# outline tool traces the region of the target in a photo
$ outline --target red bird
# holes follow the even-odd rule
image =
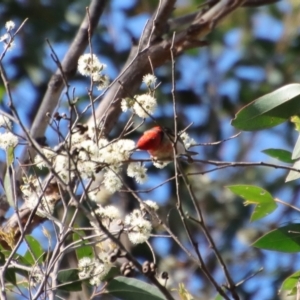
[[[143,136],[138,140],[137,145],[137,149],[144,150],[148,151],[152,158],[157,160],[162,159],[169,159],[173,158],[173,144],[175,139],[175,135],[171,130],[167,128],[163,128],[159,126],[156,126],[144,132]],[[188,151],[185,147],[183,142],[181,138],[179,137],[176,144],[176,151],[177,155],[182,155],[187,156],[189,160],[192,160],[191,156],[199,154],[196,152]]]

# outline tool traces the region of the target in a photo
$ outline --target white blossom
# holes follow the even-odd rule
[[[97,202],[98,200],[98,192],[100,191],[96,190],[97,191],[93,190],[91,191],[89,191],[88,194],[88,198],[92,201],[93,201]]]
[[[81,75],[86,76],[95,76],[95,74],[98,74],[106,68],[106,65],[102,64],[99,60],[97,56],[94,54],[90,55],[92,54],[86,53],[88,54],[83,54],[83,55],[79,57],[78,64],[78,71]]]
[[[47,158],[50,163],[52,163],[54,159],[57,155],[57,153],[51,149],[45,148],[44,149],[43,147],[42,152],[46,158]],[[48,167],[47,162],[38,154],[37,154],[34,160],[35,163],[38,168],[40,169]]]
[[[135,100],[136,100],[133,106],[134,111],[139,117],[143,118],[147,118],[148,116],[153,114],[156,108],[157,104],[156,99],[150,95],[148,94],[141,94],[143,95],[139,95],[135,96]]]
[[[101,162],[106,163],[110,165],[119,165],[120,163],[129,159],[132,152],[135,148],[135,143],[133,140],[125,139],[121,139],[109,144],[101,150],[100,156],[101,158],[97,161]]]
[[[3,34],[0,38],[0,42],[2,42],[8,40],[10,37],[8,33]]]
[[[114,171],[108,169],[105,173],[103,182],[105,187],[109,192],[113,194],[115,192],[121,189],[122,185],[122,183],[120,179]]]
[[[153,159],[153,165],[157,168],[161,169],[167,166],[170,162],[164,161],[154,161]]]
[[[153,88],[155,84],[157,79],[153,74],[147,74],[143,76],[143,81],[142,79],[143,83],[145,83],[148,87],[153,86]]]
[[[119,209],[117,207],[110,205],[103,207],[99,205],[99,207],[95,210],[95,214],[99,215],[102,219],[106,218],[110,220],[120,219],[121,218],[121,214]]]
[[[128,110],[133,108],[135,102],[134,99],[127,97],[128,98],[123,98],[121,102],[121,109],[124,113],[125,112]]]
[[[141,210],[135,209],[131,214],[126,216],[125,219],[124,224],[129,227],[128,228],[128,237],[130,241],[134,244],[137,244],[142,243],[148,240],[152,230],[152,226],[150,222],[144,218]]]
[[[27,204],[28,207],[33,210],[37,207],[37,209],[36,214],[41,217],[46,218],[49,216],[47,215],[53,215],[55,207],[56,201],[55,197],[54,197],[50,194],[51,195],[46,195],[42,192],[39,193],[35,191],[25,200]]]
[[[9,118],[4,115],[0,115],[0,127],[2,127],[10,129],[12,128],[12,124]]]
[[[148,207],[154,211],[157,211],[159,208],[158,204],[155,202],[151,200],[146,200],[144,201],[143,201]],[[145,205],[140,204],[142,205],[140,205],[141,210],[145,209]]]
[[[111,268],[111,264],[100,262],[98,259],[97,261],[96,259],[94,268],[91,274],[92,276],[89,281],[91,285],[95,285],[96,286],[100,285],[105,276],[106,276]]]
[[[82,257],[78,262],[78,268],[79,270],[78,275],[80,279],[85,278],[90,276],[90,274],[94,268],[94,261],[92,258],[88,257]]]
[[[66,155],[57,155],[55,161],[55,167],[54,165],[55,170],[60,176],[62,180],[66,183],[68,183],[75,175],[74,170],[74,166],[71,159],[65,154]]]
[[[37,265],[33,267],[30,273],[30,285],[33,287],[37,286],[40,282],[41,283],[44,277],[44,275],[42,271],[40,266],[38,265]]]
[[[85,152],[89,154],[89,155],[93,157],[97,157],[99,152],[99,148],[97,144],[93,141],[92,140],[88,140],[84,139],[80,144],[81,149],[83,149],[85,150],[80,152]]]
[[[180,137],[184,144],[186,149],[189,149],[191,146],[196,144],[196,141],[192,138],[189,136],[187,132],[184,132],[180,134]]]
[[[147,170],[144,165],[140,162],[134,162],[129,164],[127,170],[127,175],[130,177],[134,177],[138,184],[139,183],[143,183],[147,181],[147,176],[146,172]]]
[[[14,22],[10,20],[11,21],[7,21],[5,24],[5,27],[8,32],[12,30],[13,28],[14,30],[15,24]]]
[[[18,143],[18,137],[13,134],[10,132],[6,132],[4,133],[0,133],[0,148],[4,149],[5,150],[10,147],[16,147]]]
[[[97,166],[97,165],[95,162],[87,160],[79,160],[77,164],[77,169],[80,174],[81,178],[84,179],[93,178],[95,174],[95,170]]]
[[[109,82],[109,77],[107,75],[99,74],[93,74],[92,77],[93,81],[96,85],[96,87],[98,90],[102,90],[106,88],[107,86],[108,88]]]

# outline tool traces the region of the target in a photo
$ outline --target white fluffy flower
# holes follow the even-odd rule
[[[121,139],[108,145],[102,149],[100,155],[101,159],[97,160],[100,162],[106,163],[110,165],[118,165],[122,162],[128,160],[132,152],[132,151],[135,147],[135,143],[133,140],[125,139]]]
[[[119,153],[120,156],[122,161],[127,160],[129,159],[133,149],[135,148],[135,143],[133,140],[125,139],[121,139],[114,143],[113,144],[114,150]]]
[[[121,102],[121,109],[124,113],[125,112],[128,110],[133,108],[135,102],[134,99],[127,97],[128,98],[123,98]]]
[[[111,193],[113,193],[121,189],[122,185],[122,183],[120,179],[114,171],[108,169],[105,173],[103,182],[106,189]]]
[[[49,216],[47,215],[53,215],[55,207],[56,202],[56,198],[54,196],[50,195],[41,195],[41,193],[33,192],[26,200],[27,206],[32,210],[36,208],[37,206],[37,209],[36,214],[41,217],[46,218]]]
[[[157,104],[156,99],[150,95],[148,94],[141,94],[143,95],[139,95],[135,96],[135,100],[136,100],[133,106],[134,111],[139,117],[143,118],[147,118],[148,116],[153,114],[156,108]]]
[[[82,257],[78,262],[78,268],[79,270],[78,275],[80,279],[88,277],[92,271],[94,267],[94,260],[92,258],[88,257]]]
[[[106,65],[102,64],[99,60],[95,54],[92,54],[88,53],[79,57],[78,64],[78,71],[81,75],[86,76],[95,76],[95,74],[98,74],[106,68]]]
[[[75,176],[74,171],[74,166],[71,159],[66,155],[57,155],[55,161],[55,167],[54,165],[55,170],[60,176],[62,180],[66,183],[67,183]]]
[[[16,136],[10,132],[7,132],[0,134],[0,148],[1,148],[5,150],[10,147],[16,147],[18,143],[18,139],[17,136]]]
[[[33,287],[37,286],[38,284],[42,282],[42,280],[44,277],[44,275],[42,271],[40,266],[39,265],[35,265],[31,270],[29,278],[30,278],[30,285]]]
[[[126,216],[125,219],[124,224],[129,227],[128,228],[128,237],[130,241],[134,244],[137,244],[142,243],[148,240],[152,230],[152,226],[150,222],[147,220],[145,220],[141,211],[142,210],[135,209],[131,214]]]
[[[164,161],[153,161],[153,165],[157,168],[161,169],[167,166],[170,162]]]
[[[6,33],[0,37],[0,42],[2,42],[8,40],[10,37],[8,33]]]
[[[97,157],[99,152],[99,148],[97,144],[94,141],[90,140],[85,140],[81,142],[80,145],[82,151],[80,152],[85,152],[91,156],[92,157]]]
[[[12,124],[9,118],[3,115],[0,115],[0,127],[8,128],[10,129],[12,128]]]
[[[150,74],[147,74],[143,76],[143,83],[145,83],[148,87],[156,85],[155,84],[157,79],[154,75]]]
[[[11,31],[13,28],[14,30],[15,24],[14,22],[10,20],[11,21],[7,21],[5,24],[5,27],[7,31]]]
[[[82,179],[84,179],[93,178],[97,164],[95,162],[87,160],[79,160],[77,164],[77,169],[79,172]]]
[[[51,164],[53,160],[57,155],[57,153],[56,152],[52,150],[47,148],[43,148],[42,151],[42,152],[47,159]],[[35,163],[38,168],[43,169],[41,168],[46,168],[48,166],[46,162],[41,156],[37,154],[34,160]]]
[[[91,285],[95,285],[96,286],[100,285],[105,276],[107,275],[110,270],[112,266],[111,264],[105,261],[95,260],[95,265],[93,270],[91,274],[92,276],[89,281]]]
[[[104,207],[100,206],[95,210],[95,214],[99,215],[102,219],[106,218],[110,220],[120,219],[121,218],[121,214],[118,208],[114,206],[110,205]]]
[[[134,162],[129,164],[127,170],[127,175],[130,177],[134,177],[138,184],[139,183],[143,183],[147,181],[147,176],[146,172],[147,170],[144,165],[140,162]]]
[[[155,202],[151,200],[146,200],[144,201],[143,201],[148,207],[154,211],[157,211],[159,208],[158,204]],[[145,209],[145,205],[141,204],[140,206],[141,210]]]
[[[196,144],[196,141],[192,138],[189,136],[187,132],[184,132],[180,134],[180,138],[181,138],[184,144],[186,149],[189,149],[191,146]]]
[[[107,86],[108,88],[109,82],[109,77],[106,75],[101,74],[97,73],[99,74],[93,74],[92,77],[94,83],[95,83],[98,90],[102,90],[106,88]]]

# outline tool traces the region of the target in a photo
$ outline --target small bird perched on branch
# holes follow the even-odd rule
[[[159,126],[156,126],[152,128],[144,132],[144,133],[137,143],[137,149],[149,151],[148,152],[154,160],[163,160],[172,159],[174,156],[173,146],[175,141],[175,135],[173,131],[167,128],[163,128]],[[179,135],[177,139],[176,146],[176,154],[180,156],[186,156],[189,161],[193,161],[191,156],[199,154],[196,152],[190,151],[186,149],[184,144],[182,140]]]

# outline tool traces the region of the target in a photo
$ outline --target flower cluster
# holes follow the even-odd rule
[[[141,184],[147,181],[148,178],[146,172],[147,170],[144,165],[140,162],[133,162],[128,165],[127,171],[127,175],[130,177],[135,178],[136,182]]]
[[[192,146],[196,144],[196,141],[192,138],[189,136],[187,132],[182,132],[184,133],[180,133],[180,137],[184,144],[186,149],[188,149]]]
[[[151,89],[151,88],[155,88],[155,84],[157,79],[153,74],[147,74],[143,76],[143,80],[142,80],[144,84],[146,84],[147,87]]]
[[[40,266],[39,265],[35,265],[32,269],[30,273],[29,279],[30,277],[30,283],[31,287],[35,287],[36,286],[40,283],[41,283],[45,275],[44,275],[42,270]]]
[[[121,214],[119,210],[114,206],[109,205],[104,207],[98,204],[98,208],[95,210],[95,214],[99,217],[103,225],[109,230],[117,228],[116,224],[124,224],[124,232],[127,232],[129,240],[134,244],[143,243],[149,239],[152,229],[152,225],[151,221],[152,219],[151,212],[156,212],[159,208],[157,204],[151,200],[146,200],[140,205],[140,209],[135,209],[129,214],[125,216],[123,223],[121,222]],[[92,221],[91,224],[94,229],[95,229],[97,234],[102,234],[102,231],[100,230],[97,222]],[[113,221],[118,221],[117,223],[112,224]],[[112,225],[112,228],[109,227]]]
[[[54,160],[57,156],[57,153],[53,150],[49,148],[43,148],[42,151],[42,153],[50,163],[50,164],[54,162]],[[34,162],[36,166],[40,169],[45,168],[48,166],[46,161],[40,155],[36,155]]]
[[[152,225],[150,221],[146,220],[143,213],[140,209],[135,209],[133,212],[125,217],[124,223],[127,228],[128,232],[128,237],[130,241],[134,244],[136,244],[143,243],[149,239],[152,229]]]
[[[14,22],[10,20],[5,23],[5,28],[7,32],[4,35],[0,36],[0,42],[2,42],[4,43],[4,47],[5,51],[10,50],[14,47],[13,34],[12,36],[11,31],[15,28],[15,24]]]
[[[123,112],[125,112],[130,109],[138,116],[142,118],[146,118],[153,114],[157,106],[157,102],[155,98],[149,94],[141,94],[143,95],[138,95],[133,98],[135,99],[126,98],[121,100],[121,108]]]
[[[95,285],[96,286],[100,285],[105,276],[107,275],[112,266],[112,265],[109,261],[107,253],[102,252],[104,253],[100,253],[99,257],[95,259],[88,257],[84,257],[79,260],[78,264],[78,268],[79,270],[78,275],[80,279],[87,278],[89,278],[89,281],[91,285]]]
[[[55,190],[51,184],[43,190],[42,181],[35,177],[31,175],[27,178],[23,177],[24,184],[20,186],[20,188],[23,194],[25,202],[26,202],[28,207],[32,209],[32,210],[37,208],[36,214],[41,217],[47,218],[48,216],[53,214],[56,202],[60,197],[59,193]]]
[[[100,205],[97,206],[99,207],[95,210],[95,214],[99,216],[100,217],[102,222],[108,221],[106,222],[109,226],[110,221],[117,220],[121,218],[121,213],[119,209],[117,207],[110,205],[104,207]]]
[[[49,162],[45,162],[41,156],[37,155],[35,159],[35,164],[40,168],[47,167],[49,163],[53,165],[54,169],[64,182],[68,183],[72,179],[79,173],[82,179],[93,179],[100,168],[104,173],[103,185],[111,193],[118,191],[122,186],[122,182],[119,175],[122,170],[123,164],[129,159],[132,152],[135,148],[135,144],[133,140],[126,139],[122,139],[110,142],[106,139],[103,138],[99,139],[97,143],[86,137],[81,139],[77,138],[71,141],[75,142],[71,147],[71,152],[76,154],[70,156],[65,152],[61,152],[58,154],[54,151],[47,148],[43,148],[43,153]],[[141,175],[137,177],[137,181],[142,182],[146,175],[139,174]],[[144,171],[145,174],[146,169]]]
[[[94,54],[87,53],[79,57],[78,64],[78,71],[81,75],[86,76],[90,76],[97,87],[97,89],[101,90],[105,88],[109,85],[109,79],[107,75],[102,74],[102,72],[106,67],[106,65],[101,63],[96,55]]]
[[[18,138],[13,133],[9,132],[4,132],[6,133],[0,133],[0,148],[6,150],[10,147],[14,148],[15,147],[17,146],[18,142]]]
[[[128,97],[121,100],[121,108],[123,112],[130,110],[138,116],[142,118],[146,118],[153,114],[157,106],[157,102],[155,97],[154,99],[153,94],[155,87],[155,83],[157,79],[154,75],[150,74],[148,74],[143,77],[143,81],[147,86],[149,90],[149,92],[144,94],[134,96],[134,98],[133,99]]]

